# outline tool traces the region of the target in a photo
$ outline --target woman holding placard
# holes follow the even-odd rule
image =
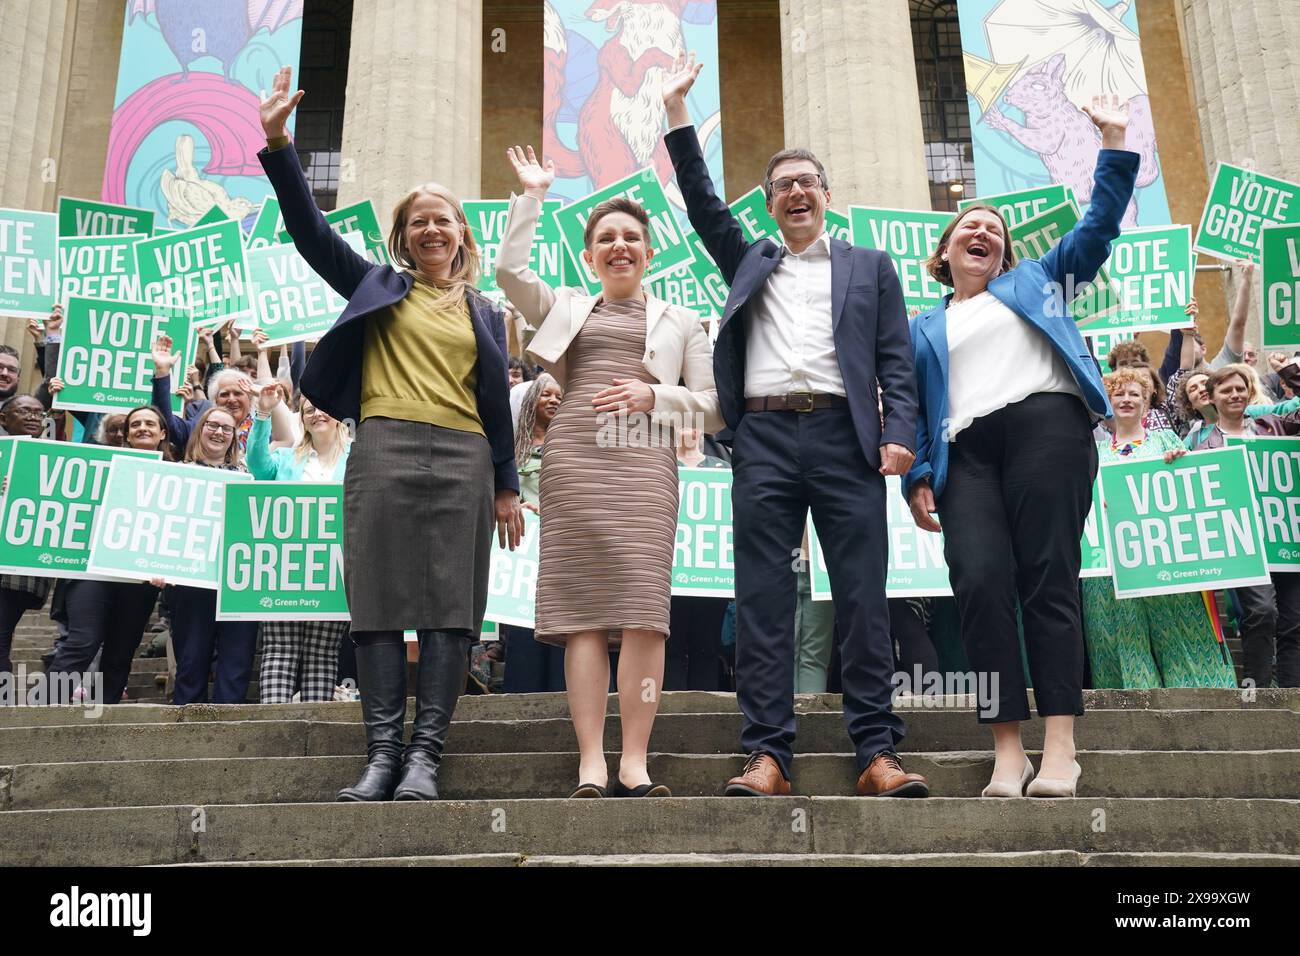
[[[26,611],[39,608],[44,604],[54,583],[53,578],[0,574],[0,673],[12,672],[12,664],[10,656],[13,636],[17,625]],[[29,395],[13,395],[0,404],[0,434],[19,438],[40,436],[43,430],[44,408],[39,400]],[[0,497],[5,493],[0,483]],[[0,473],[0,482],[4,481],[5,475]]]
[[[1114,97],[1084,110],[1101,134],[1090,207],[1082,220],[1041,258],[1016,262],[1005,220],[994,207],[974,205],[950,220],[926,266],[933,277],[956,291],[911,324],[920,399],[916,460],[903,483],[915,522],[924,530],[940,531],[934,512],[941,514],[951,581],[960,613],[963,642],[973,671],[996,678],[997,697],[979,700],[980,722],[992,725],[996,764],[986,796],[1032,796],[1073,796],[1080,773],[1073,735],[1074,717],[1083,713],[1084,644],[1079,611],[1080,542],[1099,460],[1092,435],[1093,421],[1111,415],[1097,367],[1065,304],[1077,286],[1092,279],[1106,260],[1134,188],[1140,156],[1124,149],[1127,117]],[[1044,750],[1037,780],[1021,741],[1021,723],[1030,717],[1016,618],[1017,598],[1023,615],[1024,642],[1039,715],[1045,718]]]
[[[540,482],[542,522],[535,630],[538,641],[564,647],[567,694],[580,750],[578,797],[604,797],[607,781],[603,736],[611,647],[619,646],[618,683],[623,750],[614,795],[669,795],[668,788],[650,781],[645,757],[663,683],[666,638],[670,627],[671,572],[678,511],[678,479],[673,428],[695,426],[710,432],[721,426],[710,345],[697,315],[644,294],[641,281],[653,255],[647,212],[638,204],[621,196],[596,205],[586,222],[582,258],[601,281],[599,297],[571,288],[551,289],[529,267],[529,254],[546,193],[555,176],[554,164],[540,165],[531,147],[506,150],[525,195],[513,199],[497,265],[496,282],[535,333],[527,350],[560,382],[565,394],[547,437]]]
[[[285,227],[307,263],[350,303],[316,346],[301,380],[301,391],[313,406],[354,427],[356,437],[344,480],[345,576],[367,739],[368,765],[359,783],[340,792],[339,800],[438,799],[437,774],[455,703],[465,687],[470,644],[478,638],[486,604],[493,530],[502,546],[516,547],[522,532],[508,395],[505,329],[500,311],[476,289],[479,254],[459,200],[443,187],[431,182],[411,190],[395,207],[387,249],[400,270],[360,256],[330,227],[316,205],[284,126],[304,91],[290,92],[291,70],[287,66],[276,74],[271,95],[261,103],[261,121],[269,143],[258,155],[279,200]],[[403,758],[403,726],[406,709],[405,628],[417,631],[420,657],[412,738]]]
[[[247,447],[247,468],[258,480],[317,482],[343,482],[351,443],[346,427],[302,398],[298,413],[302,436],[294,447],[271,450],[271,413],[281,402],[282,384],[275,382],[261,386]],[[299,621],[279,619],[262,622],[262,653],[260,679],[261,703],[290,703],[296,686],[300,688],[301,702],[333,700],[338,670],[339,648],[350,627],[346,621]]]

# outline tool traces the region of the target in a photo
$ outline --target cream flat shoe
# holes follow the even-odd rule
[[[1018,798],[1023,796],[1026,785],[1033,779],[1035,771],[1031,761],[1026,755],[1025,764],[1019,782],[1014,785],[1006,783],[992,781],[981,792],[981,797],[1002,798]]]
[[[1060,798],[1076,796],[1077,783],[1081,775],[1081,768],[1076,759],[1072,765],[1072,777],[1064,779],[1057,779],[1037,777],[1028,785],[1026,792],[1028,797],[1037,797]]]

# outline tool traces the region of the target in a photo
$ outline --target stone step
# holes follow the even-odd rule
[[[1092,798],[1005,801],[944,798],[917,800],[805,797],[746,799],[704,797],[654,800],[526,800],[143,807],[116,809],[39,810],[0,812],[0,865],[87,866],[223,861],[323,860],[500,853],[581,857],[608,854],[971,854],[1070,850],[1080,853],[1300,854],[1300,802],[1287,800]]]
[[[0,770],[0,811],[193,804],[245,804],[332,802],[338,790],[355,782],[365,764],[365,756],[341,756],[135,760],[26,764]],[[1239,752],[1149,751],[1080,752],[1080,797],[1198,797],[1300,799],[1300,750]],[[577,753],[521,753],[517,754],[447,754],[440,769],[440,791],[445,800],[565,798],[577,783]],[[726,780],[742,771],[745,759],[742,755],[696,755],[651,754],[650,777],[669,786],[677,797],[719,796]],[[906,753],[906,768],[926,775],[934,794],[949,797],[978,797],[993,771],[992,752]],[[852,796],[858,770],[853,754],[799,754],[793,763],[792,784],[795,795],[812,796]],[[617,758],[610,758],[611,781],[617,769]]]
[[[285,720],[118,724],[86,720],[82,724],[0,728],[0,753],[9,764],[77,761],[256,756],[305,756],[363,754],[364,732],[360,722]],[[1076,723],[1076,741],[1080,749],[1249,751],[1288,748],[1300,739],[1300,714],[1287,710],[1246,709],[1238,711],[1210,710],[1094,710]],[[572,726],[567,717],[537,720],[460,720],[454,724],[446,746],[449,753],[567,752],[577,748]],[[739,750],[740,714],[667,714],[657,718],[650,749],[663,753],[731,754]],[[907,713],[908,734],[901,747],[912,752],[978,750],[988,746],[989,733],[968,711],[928,710]],[[847,749],[847,739],[841,713],[815,712],[801,715],[795,751],[805,753],[837,753]],[[1040,748],[1044,723],[1035,720],[1024,726],[1025,746]],[[619,746],[619,722],[608,720],[605,729],[606,748],[615,752]]]

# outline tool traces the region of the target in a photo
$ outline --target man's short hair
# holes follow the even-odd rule
[[[772,156],[767,165],[764,178],[764,196],[770,200],[772,193],[771,178],[774,169],[783,162],[795,160],[805,160],[813,163],[821,179],[822,189],[829,189],[829,182],[823,164],[811,151],[801,148],[790,148],[780,150]]]
[[[20,365],[21,363],[20,354],[14,347],[0,343],[0,355],[8,355],[20,360]]]
[[[1149,365],[1150,361],[1148,351],[1144,345],[1136,339],[1121,342],[1112,347],[1107,356],[1108,365],[1112,371],[1124,366],[1141,365]]]

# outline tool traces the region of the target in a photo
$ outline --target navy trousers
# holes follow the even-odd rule
[[[214,649],[216,653],[215,675],[213,682],[212,703],[246,703],[258,633],[258,622],[219,622],[215,620],[217,591],[208,589],[175,585],[170,590],[172,614],[172,636],[176,662],[173,704],[208,703],[208,681]]]
[[[57,645],[54,658],[47,670],[51,673],[86,673],[96,654],[101,652],[100,669],[103,676],[104,704],[118,704],[129,680],[132,661],[143,639],[144,631],[157,600],[158,589],[149,583],[134,584],[89,580],[67,581],[65,600],[68,620],[68,636]]]
[[[807,413],[780,411],[746,413],[736,431],[733,452],[733,505],[737,616],[736,665],[737,698],[743,714],[742,747],[747,754],[762,751],[772,754],[788,778],[795,734],[794,706],[796,567],[806,517],[810,509],[829,571],[841,641],[841,676],[844,716],[861,772],[880,751],[893,750],[905,733],[903,721],[892,712],[893,653],[884,587],[888,549],[884,478],[864,459],[848,408],[830,408]]]

